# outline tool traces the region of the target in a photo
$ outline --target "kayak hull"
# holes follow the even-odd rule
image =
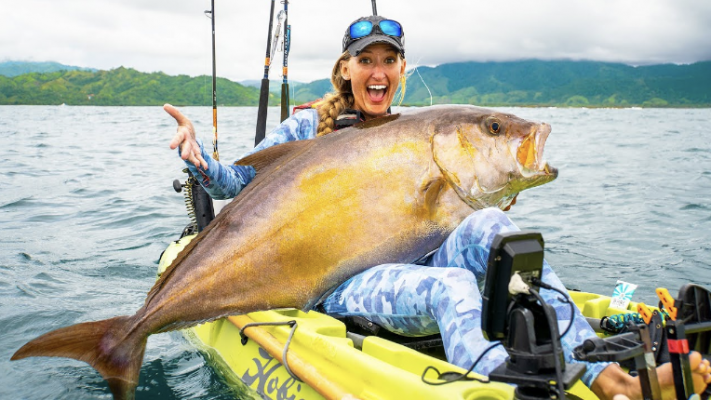
[[[307,400],[316,399],[446,399],[450,400],[499,399],[512,399],[514,395],[513,386],[497,382],[458,381],[444,385],[430,385],[422,381],[422,375],[427,367],[433,367],[442,372],[466,372],[460,368],[441,360],[388,340],[374,336],[365,337],[357,348],[347,334],[344,322],[315,311],[304,312],[293,309],[281,309],[230,317],[184,329],[185,336],[199,349],[204,352],[229,383],[244,390],[248,386],[252,398]],[[610,308],[610,297],[584,292],[570,292],[571,296],[585,316],[593,319],[636,310],[636,303],[630,303],[627,310]],[[179,252],[195,236],[186,236],[168,247],[160,259],[159,273],[166,268]],[[595,395],[580,381],[568,393],[572,398],[596,399]],[[300,380],[293,378],[283,364],[284,349],[288,341],[286,356],[290,369]],[[437,381],[437,375],[431,368],[425,377],[429,381]],[[243,341],[240,332],[247,324],[251,325],[243,332],[247,339]],[[254,325],[260,323],[282,323],[282,325]],[[474,374],[469,374],[483,380],[487,378]],[[288,340],[295,322],[293,337]]]

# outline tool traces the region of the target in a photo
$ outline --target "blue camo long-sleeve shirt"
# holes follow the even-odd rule
[[[207,162],[208,166],[207,170],[198,167],[186,160],[187,166],[191,172],[201,183],[211,197],[218,200],[233,198],[255,177],[256,173],[252,166],[224,165],[214,159],[205,149],[202,140],[197,139],[203,159]],[[266,136],[264,140],[242,157],[246,156],[275,145],[291,141],[311,139],[316,136],[318,125],[318,113],[316,109],[306,109],[288,118]]]

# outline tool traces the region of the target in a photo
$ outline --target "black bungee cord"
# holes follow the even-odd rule
[[[568,295],[559,289],[542,281],[541,279],[537,278],[532,278],[532,282],[533,284],[542,288],[555,291],[562,295],[561,301],[568,304],[571,310],[571,317],[569,323],[564,332],[559,335],[558,340],[561,340],[563,336],[567,334],[571,328],[574,322],[575,316],[575,309],[574,302],[570,299]],[[540,299],[541,303],[543,303]]]
[[[484,350],[465,373],[454,372],[452,371],[441,373],[435,366],[428,366],[423,372],[421,379],[426,384],[435,386],[442,385],[461,380],[474,381],[485,383],[489,383],[489,379],[481,379],[474,377],[469,377],[468,374],[471,373],[476,366],[490,350],[500,345],[500,342],[496,342]],[[440,382],[428,381],[425,376],[429,370],[435,371],[438,375],[437,379],[441,380]]]
[[[560,348],[560,337],[556,340],[551,340],[552,349],[554,354],[555,367],[556,373],[556,385],[558,392],[558,398],[565,396],[562,367],[560,360],[560,358],[556,355],[563,351]],[[549,329],[553,332],[557,331],[557,321],[554,314],[552,317],[547,308],[543,307],[544,314],[549,325]],[[536,290],[530,287],[529,291],[542,305],[547,304]],[[572,317],[571,319],[571,326],[572,324]]]

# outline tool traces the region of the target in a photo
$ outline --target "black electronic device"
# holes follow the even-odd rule
[[[491,380],[516,384],[515,399],[530,399],[565,398],[565,390],[581,377],[586,367],[582,364],[565,364],[560,342],[555,309],[544,300],[536,290],[541,286],[552,288],[541,282],[543,264],[544,242],[540,233],[527,231],[498,234],[492,242],[488,263],[483,297],[482,330],[487,340],[500,340],[509,356],[506,361],[488,374]]]
[[[530,286],[532,278],[541,278],[544,252],[544,242],[542,236],[539,232],[527,231],[501,233],[495,237],[490,250],[483,296],[482,329],[485,338],[490,341],[503,339],[507,333],[508,308],[513,296],[509,291],[509,284],[514,274],[519,274],[524,282]]]

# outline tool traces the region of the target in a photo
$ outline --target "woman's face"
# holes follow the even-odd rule
[[[385,115],[393,99],[398,86],[400,76],[404,74],[406,63],[390,45],[382,43],[375,43],[365,48],[359,55],[341,63],[341,73],[344,79],[350,80],[355,103],[354,107],[363,113],[366,120],[378,116]]]

